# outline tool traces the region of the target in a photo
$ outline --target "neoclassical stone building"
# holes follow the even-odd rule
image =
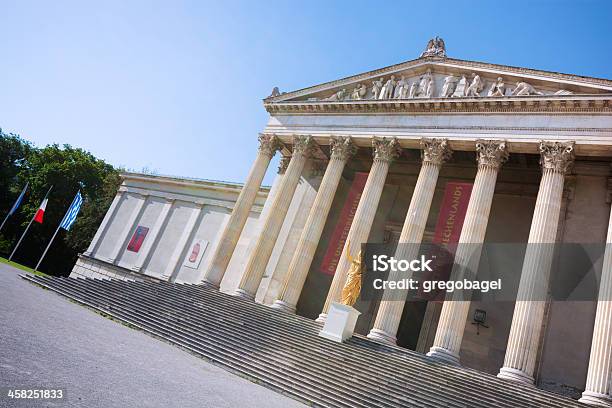
[[[434,38],[419,59],[292,92],[280,93],[277,88],[263,103],[271,117],[260,137],[261,147],[234,212],[224,230],[204,279],[211,285],[220,285],[254,195],[274,151],[279,150],[290,162],[271,198],[270,209],[247,260],[236,294],[253,299],[268,280],[265,301],[280,309],[324,320],[331,301],[338,301],[348,270],[347,243],[396,241],[413,243],[432,240],[445,186],[452,182],[471,183],[471,192],[459,238],[459,243],[508,242],[548,243],[561,242],[605,242],[609,217],[609,181],[612,152],[612,81],[571,75],[447,58],[442,40]],[[373,300],[357,302],[361,314],[357,330],[376,340],[398,343],[427,353],[433,358],[494,373],[509,380],[531,383],[559,391],[584,390],[583,401],[599,401],[609,394],[611,340],[609,303],[526,301],[487,306],[489,328],[478,334],[471,322],[476,305],[468,301],[449,301],[427,305]],[[266,269],[297,185],[309,160],[323,162],[324,170],[312,205],[301,213],[305,221],[284,253],[285,263],[265,279]],[[528,248],[520,275],[517,299],[546,298],[546,283],[555,263],[550,254],[536,245]],[[339,236],[334,228],[346,220],[342,210],[364,172],[368,174],[362,189],[357,186],[359,199],[350,214],[350,226]],[[601,291],[609,291],[612,268],[609,254],[604,264]],[[455,268],[469,267],[479,259],[464,256],[459,246]],[[326,254],[340,243],[342,250],[329,274]]]
[[[612,243],[610,216],[612,145],[612,81],[608,80],[448,58],[442,39],[434,38],[418,59],[284,94],[275,89],[263,102],[271,117],[259,137],[260,147],[247,179],[230,213],[212,242],[196,280],[285,311],[324,321],[330,303],[338,301],[350,266],[349,251],[363,243],[410,243],[451,241],[462,243]],[[507,379],[579,396],[587,403],[609,403],[612,368],[612,307],[607,300],[612,293],[612,251],[597,265],[600,301],[546,301],[549,276],[555,273],[555,257],[541,245],[530,245],[516,271],[518,301],[483,304],[462,300],[407,302],[360,299],[355,306],[361,313],[356,330],[373,339],[414,349],[438,360],[474,368]],[[237,254],[236,246],[245,241],[245,230],[268,166],[277,151],[282,155],[282,166],[269,194],[257,227],[248,233],[248,250]],[[476,266],[481,259],[464,253],[458,246],[453,273]],[[488,329],[472,324],[475,310],[486,310]],[[231,274],[228,266],[240,264],[240,271]],[[447,205],[447,197],[456,198],[456,204]],[[456,216],[449,208],[463,213]]]

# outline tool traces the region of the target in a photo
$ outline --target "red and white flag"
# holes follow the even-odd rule
[[[45,212],[48,199],[46,196],[41,203],[35,215],[34,220],[34,221],[42,224],[43,222],[43,217]]]

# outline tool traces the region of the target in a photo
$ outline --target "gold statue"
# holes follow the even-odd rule
[[[351,265],[348,272],[347,280],[342,290],[342,294],[341,301],[343,305],[353,306],[356,302],[359,296],[361,289],[362,263],[362,251],[360,250],[356,258],[353,258],[350,253],[350,241],[347,245],[347,257]]]

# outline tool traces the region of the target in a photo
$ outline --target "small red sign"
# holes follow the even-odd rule
[[[149,227],[138,226],[135,231],[127,247],[127,251],[139,252],[141,246],[144,241],[149,230]]]

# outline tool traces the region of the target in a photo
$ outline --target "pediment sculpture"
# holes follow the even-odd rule
[[[496,70],[495,75],[486,70],[477,71],[477,67],[483,63],[446,58],[445,43],[440,37],[430,39],[421,57],[440,57],[445,59],[418,60],[408,61],[405,69],[395,69],[385,74],[372,72],[356,75],[354,82],[345,80],[335,81],[341,83],[324,91],[321,85],[311,88],[319,88],[310,95],[301,90],[296,92],[295,97],[281,93],[276,86],[266,100],[273,99],[284,102],[303,100],[310,102],[320,101],[331,102],[373,100],[381,101],[390,100],[402,100],[418,98],[462,98],[507,97],[558,95],[571,95],[575,92],[588,94],[592,93],[592,84],[588,84],[589,88],[578,91],[565,89],[566,83],[557,82],[558,77],[569,75],[538,71],[530,77],[524,77],[520,71],[525,69],[487,64],[486,68]],[[582,89],[582,84],[570,84],[571,88]],[[512,79],[506,82],[501,75],[506,75]],[[604,91],[595,89],[597,93]],[[572,77],[570,81],[577,81]]]
[[[337,90],[329,96],[320,100],[332,102],[355,100],[401,100],[419,98],[462,98],[467,97],[472,98],[489,97],[551,95],[572,95],[571,91],[563,89],[553,92],[544,93],[528,82],[520,81],[513,87],[507,87],[502,77],[498,77],[496,81],[488,82],[477,73],[473,73],[469,76],[465,74],[450,74],[444,77],[440,91],[436,95],[436,82],[432,70],[428,69],[424,74],[411,80],[405,75],[401,75],[399,81],[394,74],[387,78],[381,77],[372,80],[370,89],[363,83],[358,83],[349,91],[345,88]],[[316,100],[316,98],[309,98],[309,100]]]

